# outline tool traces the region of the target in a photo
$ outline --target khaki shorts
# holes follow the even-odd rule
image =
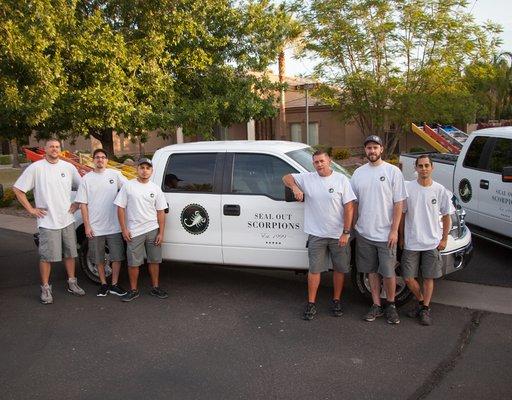
[[[330,257],[334,271],[346,273],[350,272],[350,264],[351,254],[350,243],[340,248],[338,239],[317,237],[309,234],[308,241],[309,273],[319,273],[327,271],[330,265],[327,257]]]
[[[145,254],[148,263],[162,263],[162,250],[161,245],[157,247],[154,243],[159,230],[156,229],[146,233],[132,238],[131,241],[127,242],[127,259],[129,267],[138,267],[144,263]]]
[[[73,258],[77,257],[77,247],[76,234],[74,226],[74,222],[66,227],[61,229],[50,229],[39,227],[39,250],[40,260],[46,262],[60,262],[64,258]]]
[[[95,264],[104,264],[106,257],[105,245],[108,245],[109,255],[109,261],[121,261],[125,260],[125,251],[123,239],[121,233],[116,233],[114,234],[96,236],[91,239],[88,239],[88,258]]]
[[[434,279],[440,278],[442,275],[442,260],[441,255],[438,249],[435,249],[423,251],[418,251],[406,250],[404,249],[402,254],[401,265],[402,274],[403,278],[417,278],[420,271],[423,278]]]
[[[358,233],[356,233],[356,252],[357,270],[361,273],[379,273],[382,277],[391,278],[396,276],[395,269],[397,265],[396,246],[390,248],[387,246],[387,242],[377,242],[365,238]]]

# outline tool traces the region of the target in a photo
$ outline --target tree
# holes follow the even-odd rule
[[[69,18],[71,8],[68,2],[63,0],[39,0],[35,1],[21,0],[2,0],[2,7],[0,13],[0,136],[10,140],[14,166],[19,168],[18,155],[18,140],[25,140],[48,119],[56,100],[64,88],[63,71],[61,60],[63,45],[60,36],[60,25]]]
[[[512,118],[512,53],[508,52],[493,55],[492,60],[477,60],[466,67],[465,74],[465,79],[470,91],[477,101],[478,105],[477,114],[477,120],[484,120],[505,118]]]
[[[468,3],[463,0],[391,0],[315,0],[303,10],[303,16],[308,25],[308,50],[319,56],[320,61],[315,71],[317,78],[327,83],[317,94],[327,103],[339,109],[345,121],[355,120],[364,135],[377,134],[386,138],[386,154],[392,153],[395,149],[397,142],[413,121],[423,120],[451,122],[457,120],[463,122],[471,120],[476,105],[463,79],[464,67],[471,61],[484,57],[495,50],[498,43],[494,38],[500,31],[499,27],[491,24],[482,27],[475,24],[470,14],[465,9]],[[392,126],[392,135],[387,136]]]

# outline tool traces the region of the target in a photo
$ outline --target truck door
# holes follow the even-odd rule
[[[220,198],[224,153],[208,152],[178,152],[169,155],[166,164],[162,179],[162,188],[169,206],[169,210],[166,219],[163,253],[165,259],[194,262],[222,263]]]
[[[466,211],[466,221],[477,226],[481,226],[481,216],[479,210],[479,199],[481,191],[480,186],[482,184],[481,180],[486,180],[482,176],[486,171],[491,144],[490,137],[484,136],[474,137],[465,154],[460,156],[462,160],[459,159],[455,168],[453,187],[455,196],[459,199],[461,205]]]
[[[296,202],[286,203],[282,176],[298,171],[284,160],[274,155],[251,153],[227,153],[224,179],[225,185],[222,198],[222,242],[224,263],[251,266],[308,269],[306,242],[307,238],[303,231],[303,204]]]
[[[493,138],[493,145],[487,169],[480,175],[480,183],[481,191],[479,201],[481,216],[480,224],[489,224],[486,226],[480,225],[495,232],[508,236],[512,236],[512,182],[503,182],[502,177],[503,167],[512,166],[512,139],[504,138]]]

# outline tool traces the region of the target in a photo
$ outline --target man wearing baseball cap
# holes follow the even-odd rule
[[[364,319],[370,322],[384,315],[381,299],[381,279],[385,290],[387,299],[386,312],[387,323],[398,324],[400,320],[395,305],[396,280],[395,271],[397,260],[396,252],[398,239],[398,230],[402,212],[403,202],[406,198],[406,191],[402,173],[397,167],[382,160],[383,146],[381,138],[375,135],[371,135],[364,140],[364,149],[368,163],[356,169],[351,179],[352,187],[357,198],[354,213],[356,237],[356,256],[357,268],[359,272],[368,274],[373,304]]]
[[[168,297],[167,293],[159,287],[159,266],[162,261],[162,253],[161,246],[163,239],[165,223],[165,217],[164,210],[168,207],[161,188],[150,180],[153,170],[152,162],[147,158],[141,158],[137,164],[137,178],[129,181],[123,185],[114,202],[118,209],[118,216],[122,234],[127,243],[127,250],[128,272],[130,284],[130,289],[120,300],[127,302],[139,297],[138,283],[139,267],[143,264],[145,251],[152,285],[150,295],[163,299]]]

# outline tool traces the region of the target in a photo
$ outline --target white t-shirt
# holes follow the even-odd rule
[[[127,180],[119,170],[107,169],[100,173],[92,171],[86,174],[83,178],[75,199],[75,202],[87,204],[90,223],[93,231],[96,236],[107,235],[117,233],[121,231],[117,215],[117,208],[113,203],[120,189]]]
[[[35,162],[28,166],[17,180],[13,186],[26,193],[27,191],[34,190],[35,207],[45,209],[47,214],[42,218],[37,218],[38,227],[49,229],[61,229],[73,223],[74,223],[74,215],[68,212],[71,205],[71,198],[72,188],[80,185],[81,178],[76,168],[70,163],[60,160],[53,164],[44,159]]]
[[[368,163],[356,169],[351,179],[351,185],[358,200],[358,218],[355,228],[359,234],[368,239],[373,241],[384,242],[388,240],[393,218],[393,211],[394,203],[402,201],[406,198],[406,191],[403,176],[400,170],[395,166],[386,162],[382,162],[378,167]]]
[[[126,209],[127,228],[131,233],[132,237],[138,236],[151,231],[159,227],[157,219],[157,210],[163,210],[167,208],[167,203],[164,195],[162,191],[156,184],[151,181],[145,183],[141,183],[136,179],[132,179],[123,185],[116,198],[114,204]]]
[[[349,202],[355,200],[355,196],[350,185],[349,179],[339,172],[334,171],[327,177],[322,177],[316,172],[301,173],[292,175],[296,182],[303,192],[305,196],[305,202],[304,231],[309,234],[320,237],[327,238],[339,238],[343,232],[344,204]]]
[[[415,180],[406,182],[407,195],[404,234],[404,248],[408,250],[421,251],[429,250],[437,248],[442,237],[442,224],[439,216],[452,214],[455,210],[450,199],[450,194],[443,186],[434,181],[431,186],[425,187],[421,185]]]

